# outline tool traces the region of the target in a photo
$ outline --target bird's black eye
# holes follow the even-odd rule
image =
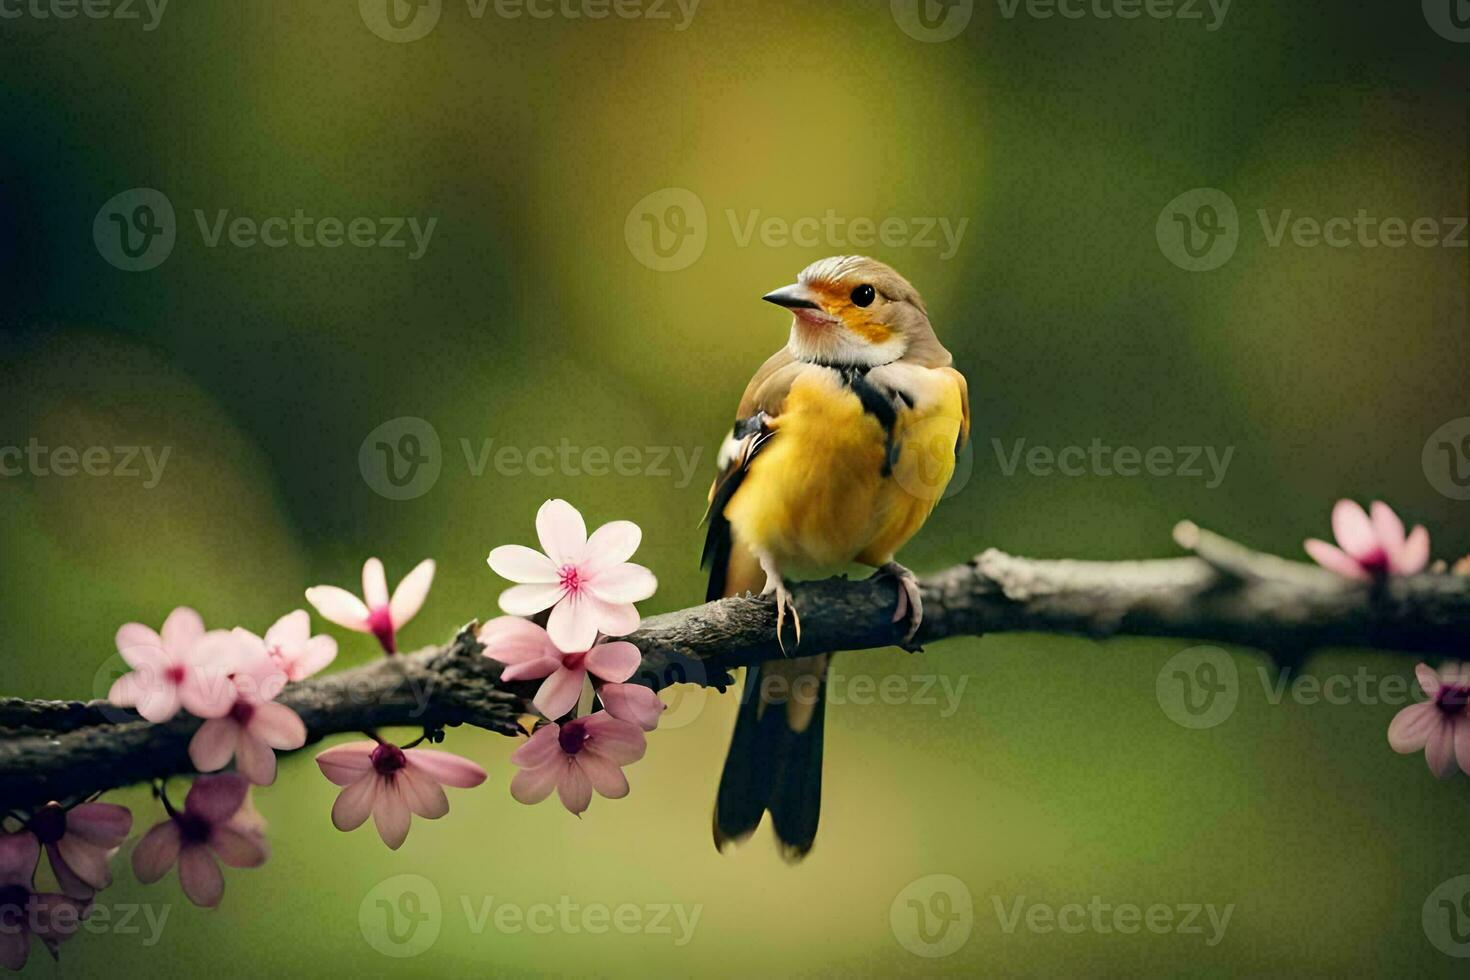
[[[851,294],[851,301],[860,307],[867,307],[873,302],[876,297],[876,293],[874,287],[868,284],[864,284],[855,288]]]

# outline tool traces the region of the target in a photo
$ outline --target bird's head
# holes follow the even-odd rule
[[[797,282],[765,295],[762,299],[793,311],[793,319],[788,349],[799,360],[835,366],[873,367],[902,359],[936,367],[948,365],[952,359],[933,332],[922,297],[904,277],[882,262],[863,256],[837,256],[815,262],[800,273]]]

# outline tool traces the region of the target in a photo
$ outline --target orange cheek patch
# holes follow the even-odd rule
[[[842,292],[840,288],[827,283],[811,283],[810,286],[820,295],[822,304],[828,312],[841,319],[845,327],[870,344],[882,344],[893,338],[894,332],[890,327],[869,318],[865,309],[858,307],[852,302],[849,294]]]

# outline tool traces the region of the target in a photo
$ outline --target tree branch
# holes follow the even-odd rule
[[[1461,654],[1470,631],[1470,579],[1450,574],[1394,578],[1373,586],[1350,582],[1311,565],[1260,554],[1184,522],[1175,529],[1175,540],[1195,556],[1145,561],[1030,560],[992,550],[921,581],[925,617],[915,642],[1000,632],[1064,633],[1099,638],[1122,636],[1172,637],[1246,645],[1295,659],[1321,647],[1361,647],[1421,654]],[[156,726],[104,702],[0,700],[0,808],[24,808],[53,799],[75,799],[97,791],[192,771],[186,748],[199,720],[182,717]],[[499,665],[482,656],[472,623],[446,644],[290,685],[280,698],[305,721],[311,743],[333,734],[393,726],[441,727],[467,724],[511,735],[535,684],[501,682]],[[679,682],[726,688],[733,668],[781,658],[772,600],[747,595],[647,618],[630,639],[645,655],[636,681],[656,690]],[[859,581],[836,579],[797,585],[793,590],[804,627],[800,654],[873,649],[900,643],[902,627],[890,621],[897,593],[893,581],[880,577]]]

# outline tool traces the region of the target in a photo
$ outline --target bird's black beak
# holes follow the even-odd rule
[[[763,300],[788,309],[821,309],[813,292],[805,285],[801,283],[795,283],[769,293],[762,297]]]

